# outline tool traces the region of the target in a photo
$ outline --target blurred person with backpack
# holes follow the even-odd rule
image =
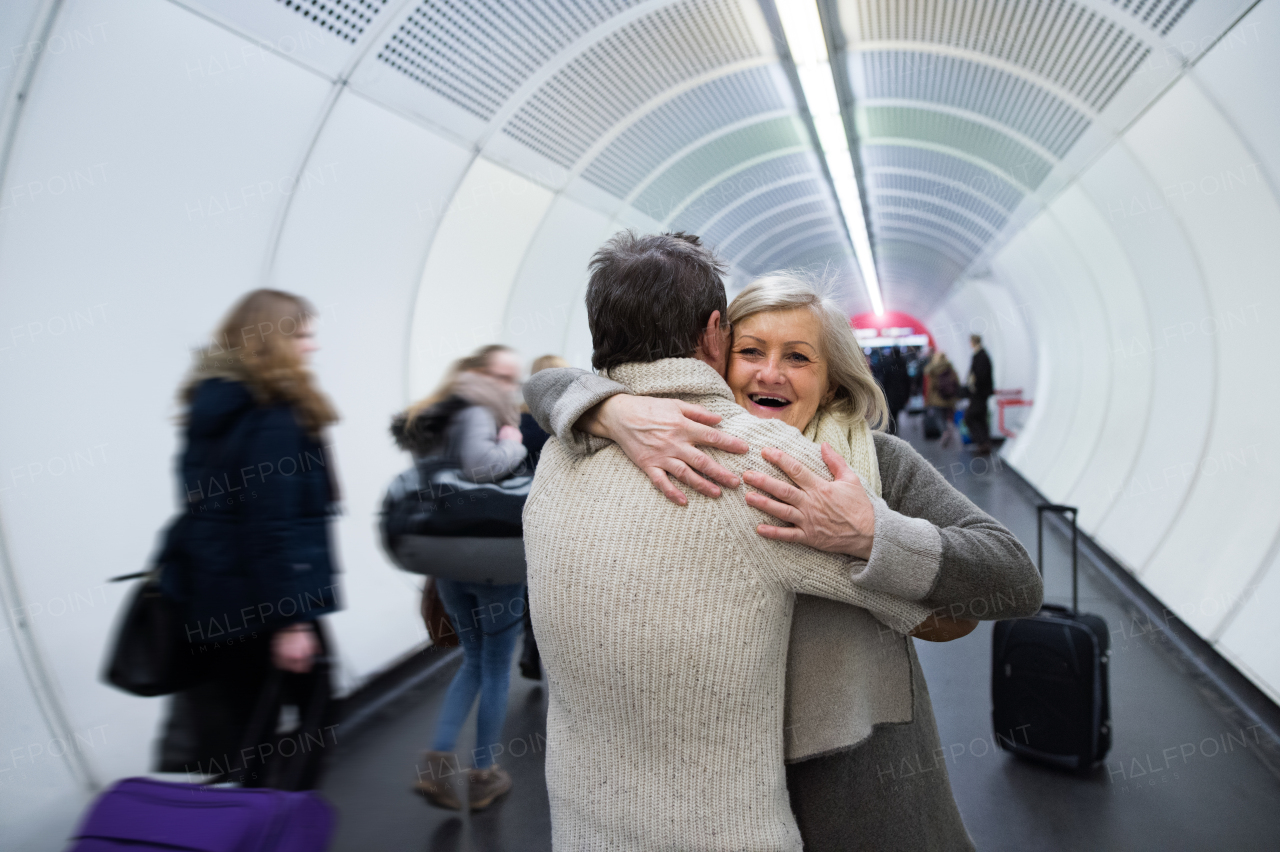
[[[957,438],[957,431],[953,422],[956,403],[962,396],[958,375],[944,352],[938,350],[930,359],[924,371],[926,416],[925,421],[925,438],[941,438],[940,446],[949,447]]]
[[[420,768],[415,790],[435,806],[460,810],[463,802],[452,782],[463,773],[455,749],[460,731],[479,695],[476,748],[473,753],[474,768],[466,773],[467,799],[472,810],[480,810],[511,789],[511,776],[493,761],[506,717],[511,662],[525,610],[525,583],[486,583],[434,577],[423,592],[429,594],[433,582],[463,649],[464,659],[447,692],[436,725],[431,747],[424,757],[426,769]],[[513,349],[497,344],[485,346],[454,363],[437,391],[394,418],[391,430],[398,445],[413,454],[416,465],[456,469],[464,479],[474,482],[498,482],[518,473],[527,473],[527,452],[521,431],[517,394],[520,385],[521,363]]]

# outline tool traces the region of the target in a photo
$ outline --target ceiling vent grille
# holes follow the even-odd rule
[[[1017,187],[990,171],[954,156],[931,150],[904,146],[864,144],[860,150],[865,170],[871,171],[879,167],[895,168],[915,172],[920,172],[943,178],[965,186],[1010,212],[1022,201],[1023,193]]]
[[[382,10],[388,0],[276,0],[281,4],[345,41],[353,43],[364,33],[365,29]]]
[[[708,229],[702,235],[706,241],[713,245],[720,245],[729,237],[752,220],[765,214],[771,210],[806,199],[824,197],[824,187],[814,179],[803,179],[776,188],[747,199],[723,215]]]
[[[789,253],[784,267],[796,269],[803,269],[817,266],[842,265],[852,258],[846,243],[839,235],[832,235],[820,242],[816,242],[812,248],[805,247],[799,249],[793,254]]]
[[[844,232],[833,219],[829,224],[817,223],[802,223],[793,228],[780,232],[766,243],[754,249],[750,256],[739,261],[740,266],[756,274],[786,268],[793,265],[793,258],[807,254],[816,247],[830,243],[834,237],[838,238]],[[811,236],[799,238],[800,234],[812,232]]]
[[[517,3],[505,3],[500,0],[425,0],[414,9],[379,52],[376,58],[479,118],[488,121],[526,79],[573,40],[641,0],[523,0]]]
[[[966,188],[924,176],[877,169],[868,175],[867,185],[873,194],[889,192],[905,192],[949,203],[965,210],[997,231],[1008,221],[1008,213],[986,198]]]
[[[873,143],[878,138],[911,139],[948,147],[988,162],[1026,187],[1035,189],[1052,170],[1052,163],[1012,137],[990,126],[946,113],[907,107],[883,107],[871,106],[863,109],[866,142]]]
[[[767,160],[749,167],[718,182],[689,203],[671,223],[671,228],[700,234],[706,222],[720,211],[737,203],[742,197],[769,185],[800,176],[810,176],[816,180],[818,175],[816,157],[811,151],[791,153]]]
[[[989,55],[1019,66],[1073,93],[1094,109],[1100,112],[1150,52],[1137,37],[1073,0],[855,0],[864,41],[915,41],[948,45]]]
[[[918,196],[889,192],[878,192],[873,195],[877,203],[873,206],[877,214],[890,212],[903,213],[915,212],[925,214],[950,223],[967,234],[969,238],[982,244],[994,236],[994,229],[989,224],[949,207]]]
[[[766,245],[752,245],[763,236],[789,222],[806,217],[827,215],[834,222],[834,212],[824,199],[798,205],[778,212],[766,217],[739,234],[730,243],[719,246],[722,255],[734,257],[747,250],[766,248],[777,241],[772,239],[768,240]],[[824,227],[826,223],[817,223],[810,221],[804,225],[811,228]]]
[[[1193,4],[1194,0],[1112,0],[1113,4],[1129,12],[1161,35],[1166,35]]]
[[[843,266],[849,259],[847,252],[842,252],[837,242],[841,238],[839,234],[829,232],[787,247],[784,253],[761,259],[768,264],[756,267],[755,274],[759,275],[781,269],[796,269],[833,264]]]
[[[920,285],[922,290],[935,292],[938,287],[949,283],[973,260],[946,244],[909,229],[881,228],[877,233],[877,246],[898,245],[898,251],[891,253],[882,250],[879,256],[878,269],[885,281],[902,282],[907,281]],[[894,292],[895,302],[900,295],[896,287]]]
[[[681,82],[727,64],[759,55],[759,48],[736,0],[689,0],[659,9],[602,39],[547,81],[515,114],[503,132],[566,168],[570,168],[605,131],[657,94]]]
[[[956,57],[914,52],[867,51],[861,54],[868,99],[906,99],[932,102],[979,114],[1009,127],[1038,143],[1061,159],[1091,123],[1086,116],[1046,90],[1023,79],[995,68]]]
[[[955,250],[963,247],[968,258],[978,253],[986,241],[986,235],[977,238],[969,232],[953,225],[916,215],[908,211],[886,210],[876,213],[877,224],[882,227],[891,229],[896,225],[910,225],[922,231],[938,234],[949,238],[949,241],[943,240]]]
[[[965,265],[919,233],[904,231],[884,235],[879,242],[879,257],[886,264],[885,277],[897,281],[910,281],[914,278],[923,284],[933,277],[948,283],[956,277]]]
[[[798,120],[792,116],[784,116],[741,128],[714,139],[687,154],[670,166],[642,191],[633,203],[637,209],[656,219],[664,220],[695,190],[743,161],[766,157],[770,153],[807,144],[808,138]]]
[[[644,116],[605,148],[584,171],[585,178],[619,197],[624,197],[662,162],[678,151],[720,128],[765,112],[780,110],[788,106],[775,85],[771,69],[762,67],[748,70],[710,81],[680,95]]]

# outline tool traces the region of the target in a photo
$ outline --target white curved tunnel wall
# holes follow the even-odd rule
[[[1235,26],[1244,37],[1224,39],[1144,113],[1121,138],[990,259],[991,276],[1025,311],[1031,338],[1017,343],[999,327],[988,338],[996,360],[998,388],[1014,386],[1000,365],[1021,360],[1038,364],[1034,410],[1021,434],[1004,448],[1004,456],[1051,500],[1080,506],[1080,522],[1158,597],[1274,697],[1280,696],[1280,663],[1266,637],[1280,594],[1275,568],[1280,521],[1280,467],[1270,435],[1280,409],[1274,390],[1274,328],[1280,314],[1280,116],[1273,99],[1280,82],[1280,59],[1266,49],[1267,38],[1280,33],[1280,1],[1268,0]],[[982,309],[975,306],[974,281],[959,284],[931,321],[961,327]]]

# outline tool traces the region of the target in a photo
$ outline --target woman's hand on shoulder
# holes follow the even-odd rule
[[[498,429],[497,437],[499,441],[506,440],[512,440],[523,444],[523,436],[518,427],[510,425],[503,425]]]
[[[687,499],[671,477],[710,497],[720,496],[719,484],[732,489],[739,487],[740,479],[698,447],[711,447],[733,453],[746,453],[749,448],[745,441],[713,428],[723,418],[700,406],[673,399],[620,394],[611,397],[590,411],[578,424],[588,432],[614,441],[627,456],[670,501],[685,506]]]
[[[776,448],[765,448],[762,452],[763,459],[781,469],[795,485],[755,471],[747,471],[744,475],[747,484],[766,493],[748,493],[746,499],[748,504],[792,525],[785,527],[764,524],[758,525],[757,532],[763,537],[806,545],[822,551],[869,559],[874,542],[875,524],[874,507],[858,476],[841,456],[824,443],[821,447],[822,457],[834,481],[826,481],[815,474],[790,455]]]

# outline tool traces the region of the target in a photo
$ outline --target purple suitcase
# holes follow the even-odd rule
[[[330,806],[314,794],[262,788],[226,788],[160,781],[144,778],[128,778],[117,783],[96,801],[75,838],[76,842],[69,852],[116,852],[127,849],[192,850],[196,852],[321,852],[327,848],[334,821]]]

